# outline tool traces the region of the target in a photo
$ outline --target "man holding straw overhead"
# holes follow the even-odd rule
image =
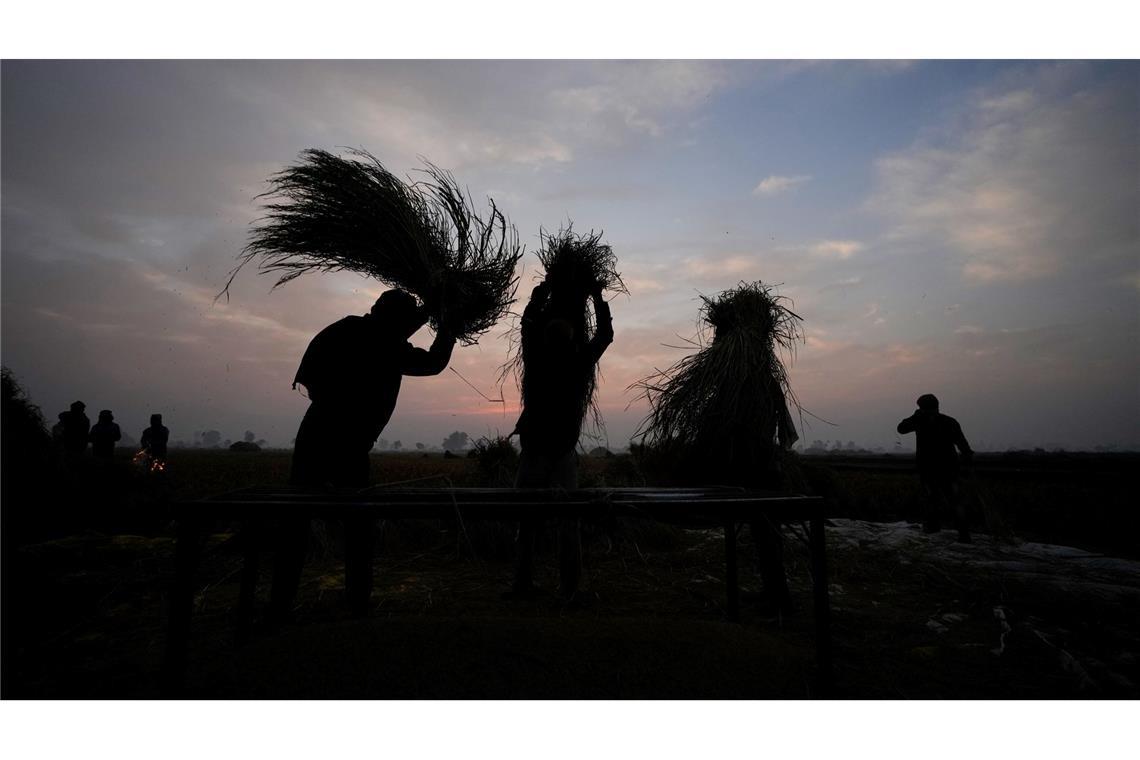
[[[569,229],[546,238],[544,250],[538,254],[545,270],[544,280],[535,288],[521,319],[519,349],[515,362],[521,381],[523,409],[514,431],[519,435],[521,452],[516,488],[577,489],[577,444],[587,412],[593,409],[599,359],[613,340],[612,316],[602,294],[605,288],[625,293],[610,246],[600,243],[600,234],[577,236]],[[577,602],[581,571],[581,539],[579,522],[566,520],[559,525],[560,596]],[[520,523],[517,546],[518,555],[513,586],[507,597],[533,594],[533,557],[538,521],[531,520]]]

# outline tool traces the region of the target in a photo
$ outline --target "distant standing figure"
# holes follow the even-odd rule
[[[89,439],[91,423],[85,412],[85,404],[81,401],[74,401],[63,419],[63,445],[65,453],[68,457],[73,459],[81,457],[85,453]]]
[[[94,456],[101,459],[112,460],[114,456],[115,445],[121,438],[121,432],[119,426],[113,420],[113,413],[109,410],[101,410],[97,422],[90,430],[90,439]]]
[[[911,416],[901,421],[897,427],[899,434],[916,433],[916,461],[925,498],[924,532],[933,533],[940,531],[940,515],[950,507],[954,507],[955,521],[960,541],[967,542],[971,540],[965,507],[957,497],[957,480],[961,462],[968,464],[972,459],[973,453],[957,420],[939,412],[939,400],[932,394],[925,394],[917,399],[918,410]]]
[[[59,413],[57,423],[52,427],[51,432],[52,440],[62,447],[65,434],[66,420],[69,413],[65,411]]]
[[[161,462],[165,462],[167,455],[167,447],[169,436],[169,430],[162,423],[162,414],[151,414],[149,427],[143,431],[141,439],[141,446],[149,458]]]
[[[381,294],[367,315],[345,317],[319,332],[310,343],[302,359],[292,385],[304,384],[311,402],[300,425],[295,443],[290,480],[292,485],[321,488],[367,487],[369,483],[371,449],[394,412],[403,376],[432,376],[443,372],[449,362],[457,338],[439,330],[429,350],[413,346],[408,340],[428,321],[428,315],[411,294],[394,288]],[[309,522],[285,524],[276,557],[269,613],[276,622],[288,618],[303,567]],[[351,609],[358,614],[365,613],[372,586],[369,559],[372,549],[373,521],[369,518],[346,520],[346,581]]]

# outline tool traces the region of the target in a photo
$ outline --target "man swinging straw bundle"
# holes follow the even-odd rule
[[[293,382],[306,387],[311,402],[297,434],[290,483],[309,488],[361,488],[369,485],[371,448],[393,414],[403,375],[436,375],[447,367],[455,342],[473,343],[507,312],[514,298],[516,264],[521,256],[516,232],[492,201],[489,218],[481,219],[449,174],[429,164],[424,182],[406,183],[392,175],[371,155],[358,150],[347,160],[321,150],[307,150],[300,163],[274,175],[268,195],[275,197],[229,280],[248,262],[258,258],[261,270],[282,273],[275,288],[309,271],[355,271],[394,287],[381,295],[367,315],[346,317],[322,330],[309,344]],[[276,622],[287,618],[298,586],[306,548],[309,524],[301,519],[283,527],[275,566],[270,615]],[[361,517],[346,529],[346,579],[350,604],[356,613],[366,613],[371,586],[372,521]],[[408,339],[428,321],[437,334],[429,351],[413,346]]]
[[[795,345],[803,340],[801,318],[786,306],[786,299],[773,294],[771,287],[758,282],[743,283],[712,298],[702,297],[698,342],[699,350],[666,369],[636,384],[651,408],[639,431],[645,444],[668,459],[683,458],[688,464],[680,470],[691,471],[705,484],[727,484],[773,490],[783,485],[782,461],[798,437],[788,407],[799,408],[779,352],[794,353]],[[778,610],[787,611],[791,604],[782,567],[780,535],[777,526],[753,524],[752,533],[758,548],[767,601]]]

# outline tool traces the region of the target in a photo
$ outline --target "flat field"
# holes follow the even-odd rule
[[[231,525],[217,525],[198,576],[188,687],[194,697],[535,698],[798,698],[818,696],[807,554],[795,530],[785,530],[785,563],[797,608],[791,616],[777,617],[749,600],[761,590],[749,530],[741,528],[742,588],[746,595],[741,624],[725,621],[723,543],[720,533],[633,521],[585,528],[586,603],[569,608],[556,596],[557,568],[552,529],[539,540],[539,596],[525,601],[502,600],[512,575],[514,526],[503,524],[457,525],[426,520],[383,523],[377,540],[372,614],[354,621],[344,611],[341,527],[315,523],[294,624],[274,632],[259,630],[244,648],[233,645],[233,624],[240,564]],[[833,517],[828,536],[837,698],[1135,698],[1140,695],[1140,635],[1134,617],[1140,606],[1140,564],[1135,547],[1135,516],[1124,505],[1134,458],[983,458],[964,488],[978,532],[972,545],[957,544],[952,530],[929,536],[919,530],[917,486],[905,460],[818,458],[802,462],[803,487],[828,496]],[[56,529],[26,534],[7,559],[4,598],[4,697],[74,698],[155,697],[165,636],[165,595],[172,571],[172,534],[162,504],[286,479],[289,452],[173,451],[165,478],[140,481],[125,469],[114,496],[74,503],[5,504],[7,524],[19,508],[60,515]],[[473,460],[416,454],[375,455],[374,481],[464,487],[510,476]],[[668,484],[626,456],[582,460],[582,485]],[[264,606],[270,579],[268,552],[259,586],[259,611]]]

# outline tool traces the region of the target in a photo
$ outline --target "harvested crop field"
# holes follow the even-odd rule
[[[743,622],[726,622],[722,534],[633,521],[586,529],[586,603],[569,608],[556,596],[557,566],[550,534],[539,545],[539,594],[531,600],[503,600],[512,575],[512,526],[482,522],[462,531],[435,521],[384,523],[377,542],[371,616],[352,620],[344,609],[340,527],[317,523],[293,623],[275,632],[258,627],[248,645],[235,647],[233,626],[241,561],[230,526],[218,525],[199,570],[187,687],[193,697],[488,698],[806,698],[819,696],[807,551],[793,531],[785,531],[786,560],[797,611],[782,619],[752,602],[760,588],[749,530],[741,529]],[[836,698],[1134,698],[1140,695],[1140,635],[1132,614],[1140,605],[1140,561],[1106,552],[981,533],[969,545],[955,543],[952,530],[929,536],[905,519],[833,518],[827,532]],[[168,525],[142,532],[90,529],[20,546],[7,585],[5,696],[69,698],[157,697],[165,634],[165,595],[173,564],[173,540]],[[185,453],[167,497],[190,497],[270,479],[289,460],[286,454]],[[475,483],[472,460],[379,456],[378,471],[402,481],[441,475],[457,486]],[[629,471],[628,461],[587,461],[584,469],[595,482]],[[264,610],[270,577],[268,554],[263,560],[257,609]],[[833,490],[847,477],[836,467]]]

